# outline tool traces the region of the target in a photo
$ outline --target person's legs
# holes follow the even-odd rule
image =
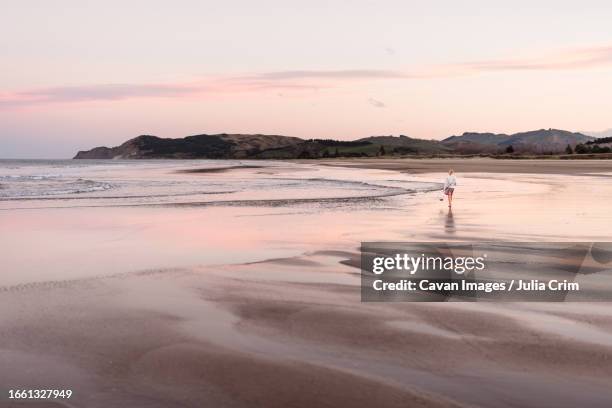
[[[450,190],[448,196],[449,207],[453,206],[452,205],[453,194],[453,190]]]

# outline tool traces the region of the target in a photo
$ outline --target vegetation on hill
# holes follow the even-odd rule
[[[608,153],[611,151],[612,137],[596,139],[582,134],[555,129],[541,130],[519,133],[511,135],[503,134],[469,132],[459,136],[452,136],[441,141],[420,139],[403,136],[373,136],[351,141],[346,141],[331,139],[304,139],[279,135],[245,134],[219,134],[211,135],[203,134],[174,139],[145,135],[139,136],[115,147],[97,147],[91,150],[78,152],[75,159],[157,159],[161,158],[184,159],[208,158],[214,159],[306,159],[352,157],[400,156],[439,157],[458,155],[484,155],[496,157],[521,158],[531,156],[578,155]]]
[[[465,154],[485,153],[494,154],[509,153],[532,154],[555,154],[565,152],[568,145],[573,148],[575,146],[582,143],[587,143],[595,138],[579,133],[550,128],[512,134],[510,135],[504,134],[482,133],[467,132],[460,136],[452,136],[442,141],[445,145],[453,148],[454,152]]]

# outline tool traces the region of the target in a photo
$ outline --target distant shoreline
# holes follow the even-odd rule
[[[329,160],[324,165],[398,171],[406,173],[420,174],[425,173],[445,172],[452,168],[457,172],[470,173],[505,173],[556,174],[579,175],[589,173],[612,173],[612,160],[580,160],[530,159],[528,164],[523,160],[500,160],[488,157],[475,157],[473,158],[431,158],[427,159],[421,158],[370,158]],[[306,163],[312,160],[298,160]]]

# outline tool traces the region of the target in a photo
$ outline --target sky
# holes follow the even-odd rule
[[[143,133],[172,138],[204,133],[258,133],[347,140],[374,135],[404,135],[429,139],[440,139],[467,131],[511,133],[551,127],[576,131],[601,131],[612,127],[612,3],[605,1],[361,1],[290,1],[185,0],[163,1],[66,1],[0,0],[0,158],[70,158],[78,151],[102,145],[114,146]]]

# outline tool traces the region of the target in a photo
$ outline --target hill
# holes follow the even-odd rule
[[[142,135],[129,140],[121,145],[112,148],[104,147],[97,147],[91,150],[78,152],[74,159],[137,159],[160,158],[187,159],[202,158],[221,159],[254,157],[265,150],[292,147],[300,144],[304,141],[299,138],[275,135],[263,135],[221,134],[211,135],[201,134],[177,139],[165,138],[148,135]]]
[[[441,141],[420,139],[403,136],[372,136],[352,141],[343,141],[331,139],[303,139],[289,136],[253,134],[202,134],[173,139],[147,135],[141,135],[115,147],[97,147],[90,150],[78,152],[74,159],[195,159],[199,158],[218,159],[282,159],[344,157],[359,157],[389,155],[422,155],[503,154],[508,150],[526,155],[560,153],[564,152],[569,144],[574,150],[578,146],[580,151],[590,152],[589,143],[593,143],[594,138],[580,133],[555,129],[541,130],[509,134],[466,132],[459,136],[451,136]]]
[[[568,144],[573,148],[577,145],[593,140],[595,138],[579,133],[556,129],[542,129],[539,130],[517,133],[509,135],[505,134],[481,133],[467,132],[460,136],[452,136],[443,140],[442,144],[453,149],[457,153],[502,153],[511,145],[514,152],[535,154],[556,153],[564,152]]]
[[[154,159],[161,158],[184,159],[206,158],[215,159],[239,159],[243,158],[264,159],[282,159],[340,157],[355,157],[374,156],[382,154],[422,154],[449,153],[452,149],[442,146],[439,142],[405,137],[377,136],[351,141],[342,141],[330,139],[312,139],[306,140],[294,137],[276,135],[224,134],[209,135],[203,134],[174,139],[164,138],[148,135],[141,135],[115,147],[97,147],[87,151],[79,151],[74,159]]]
[[[391,136],[373,136],[357,140],[359,141],[368,142],[374,145],[380,146],[384,146],[387,152],[393,154],[435,154],[452,153],[452,148],[446,146],[435,140],[428,140],[412,138],[401,134],[399,137]]]

